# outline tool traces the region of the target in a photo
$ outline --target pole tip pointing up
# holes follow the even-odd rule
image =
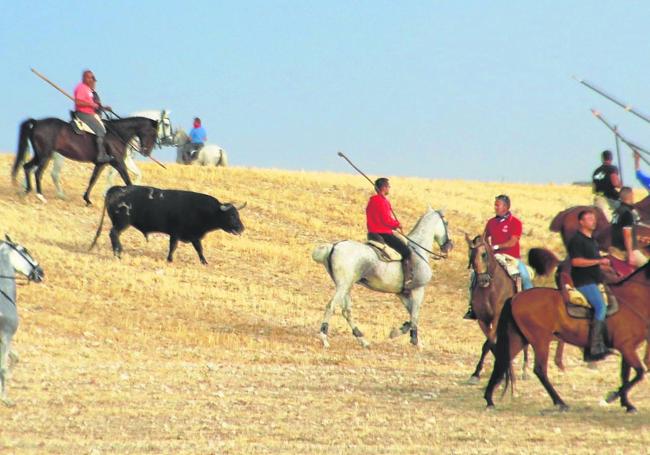
[[[338,151],[337,154],[338,156],[343,157],[343,153],[340,151]]]

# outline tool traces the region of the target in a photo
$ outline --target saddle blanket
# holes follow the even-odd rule
[[[519,276],[519,271],[518,264],[519,260],[509,255],[499,253],[495,254],[495,258],[499,264],[505,268],[508,274],[512,277]],[[528,272],[531,280],[535,278],[535,272],[530,266],[526,266]]]

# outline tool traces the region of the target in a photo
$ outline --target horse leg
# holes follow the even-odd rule
[[[564,341],[558,339],[557,342],[556,350],[554,360],[555,365],[563,372],[565,371],[565,367],[563,363],[563,353],[565,344]]]
[[[36,194],[39,200],[40,200],[45,204],[46,200],[42,193],[42,189],[41,185],[42,175],[46,168],[49,162],[49,159],[44,159],[40,161],[38,166],[35,172]]]
[[[65,199],[65,194],[61,184],[61,172],[64,164],[64,160],[63,156],[58,153],[54,153],[52,159],[53,164],[52,169],[50,174],[56,189],[56,193],[57,197],[61,199]]]
[[[0,400],[4,405],[9,407],[14,406],[14,403],[8,398],[7,393],[7,386],[6,386],[8,370],[8,366],[10,347],[10,340],[5,334],[0,337]]]
[[[345,297],[343,301],[342,310],[342,314],[348,323],[351,329],[353,334],[356,338],[359,343],[362,347],[367,348],[370,346],[369,342],[365,339],[363,333],[359,329],[356,324],[352,316],[352,304],[349,292]]]
[[[203,250],[200,238],[192,241],[192,244],[196,251],[199,256],[200,260],[203,265],[207,265],[207,261],[204,256],[203,254]]]
[[[411,325],[410,320],[404,322],[401,327],[394,327],[389,334],[389,338],[393,339],[405,334],[410,331]],[[397,295],[409,314],[411,314],[412,301],[408,296],[401,294]]]
[[[32,188],[31,183],[31,172],[34,167],[38,166],[39,161],[38,156],[35,152],[31,160],[24,164],[23,167],[25,174],[25,193],[30,193]]]
[[[621,351],[623,358],[621,370],[621,376],[623,383],[618,392],[620,399],[621,406],[625,407],[628,413],[635,413],[638,409],[628,400],[628,393],[634,385],[643,379],[645,371],[641,362],[636,352],[633,348],[626,348]],[[632,380],[628,382],[630,367],[634,368],[636,374]]]
[[[522,380],[527,380],[528,378],[528,366],[529,362],[528,355],[528,346],[525,346],[523,352],[524,350],[523,354],[524,360],[523,358],[522,375]]]
[[[136,164],[133,158],[133,152],[129,152],[131,153],[127,153],[125,160],[125,165],[128,171],[134,174],[135,177],[134,182],[137,186],[141,183],[142,179],[142,172]]]
[[[507,321],[507,336],[501,340],[501,345],[497,340],[497,344],[494,349],[495,357],[495,362],[491,376],[485,390],[484,397],[486,401],[488,410],[494,408],[494,403],[492,398],[494,390],[505,376],[508,379],[513,378],[511,371],[512,359],[522,350],[526,343],[516,329],[512,326],[512,322]]]
[[[546,337],[542,339],[530,343],[534,346],[535,356],[535,363],[534,372],[552,399],[554,405],[559,407],[560,410],[564,411],[568,410],[568,406],[563,401],[550,382],[547,375],[548,359],[551,339]]]
[[[96,164],[88,184],[88,186],[83,196],[84,201],[85,201],[87,206],[93,205],[89,198],[90,192],[95,184],[98,177],[104,167],[108,163],[99,163]]]
[[[325,311],[318,336],[321,340],[325,348],[329,348],[330,346],[328,339],[329,321],[331,318],[337,305],[343,306],[343,303],[351,288],[351,284],[343,285],[338,284],[334,295],[327,305]]]
[[[477,365],[474,372],[470,377],[467,383],[474,384],[479,383],[480,375],[481,371],[482,371],[485,358],[488,352],[490,352],[492,345],[490,341],[486,339],[482,347],[481,356]]]
[[[424,297],[424,286],[416,289],[411,290],[409,299],[411,300],[410,308],[411,306],[410,319],[410,340],[411,344],[417,347],[421,347],[418,336],[418,327],[419,315],[420,307]]]

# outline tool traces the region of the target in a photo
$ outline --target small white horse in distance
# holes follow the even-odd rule
[[[19,321],[16,303],[16,272],[23,274],[30,281],[39,282],[43,280],[44,274],[42,269],[23,246],[13,242],[7,235],[5,241],[0,242],[0,400],[6,407],[15,405],[8,397],[6,384],[9,371],[9,359],[14,364],[18,361],[18,357],[11,349],[12,340],[17,330]]]
[[[169,116],[170,110],[146,110],[131,113],[128,117],[134,117],[136,116],[148,118],[158,121],[158,139],[162,145],[174,145],[174,134]],[[128,142],[126,147],[125,164],[128,171],[134,176],[133,183],[138,186],[142,181],[142,172],[136,164],[133,154],[139,150],[139,139],[135,137]],[[56,196],[64,200],[65,194],[61,182],[61,174],[64,164],[64,157],[58,153],[54,153],[52,157],[53,164],[51,172],[51,176],[56,189]],[[111,187],[115,185],[114,181],[117,173],[113,167],[107,166],[109,168],[107,172],[105,189],[104,194]]]
[[[357,340],[364,347],[370,347],[352,317],[350,290],[357,283],[379,292],[397,294],[411,317],[399,328],[394,328],[389,337],[394,338],[409,331],[412,345],[419,346],[417,329],[420,307],[424,299],[425,287],[432,277],[432,272],[429,262],[429,253],[435,240],[443,254],[438,257],[444,257],[454,246],[448,235],[447,223],[441,212],[429,207],[425,214],[421,217],[408,235],[409,241],[408,246],[413,250],[413,282],[411,291],[404,292],[402,267],[399,261],[385,262],[380,260],[375,250],[370,245],[351,240],[345,240],[340,242],[320,245],[313,250],[312,257],[316,262],[323,264],[335,284],[336,292],[326,307],[319,334],[325,348],[329,347],[328,335],[329,321],[337,305],[341,306],[343,315]]]
[[[189,155],[191,147],[191,140],[187,133],[182,128],[176,130],[174,136],[174,143],[177,149],[176,163],[181,164],[192,164],[196,163],[204,166],[209,165],[226,167],[228,164],[228,158],[225,150],[216,144],[205,144],[203,148],[199,151],[198,157],[194,160],[188,161],[184,158]]]

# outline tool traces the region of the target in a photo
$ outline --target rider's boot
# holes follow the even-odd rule
[[[403,286],[404,292],[412,290],[413,280],[413,269],[412,260],[410,257],[402,258],[402,267],[404,279]]]
[[[107,154],[104,143],[104,137],[98,136],[97,135],[96,140],[98,150],[97,161],[99,163],[106,163],[110,161],[112,157],[108,154]]]
[[[585,350],[584,360],[589,362],[601,360],[615,352],[607,348],[605,342],[607,327],[605,321],[592,320],[590,327],[590,339],[589,348]]]

